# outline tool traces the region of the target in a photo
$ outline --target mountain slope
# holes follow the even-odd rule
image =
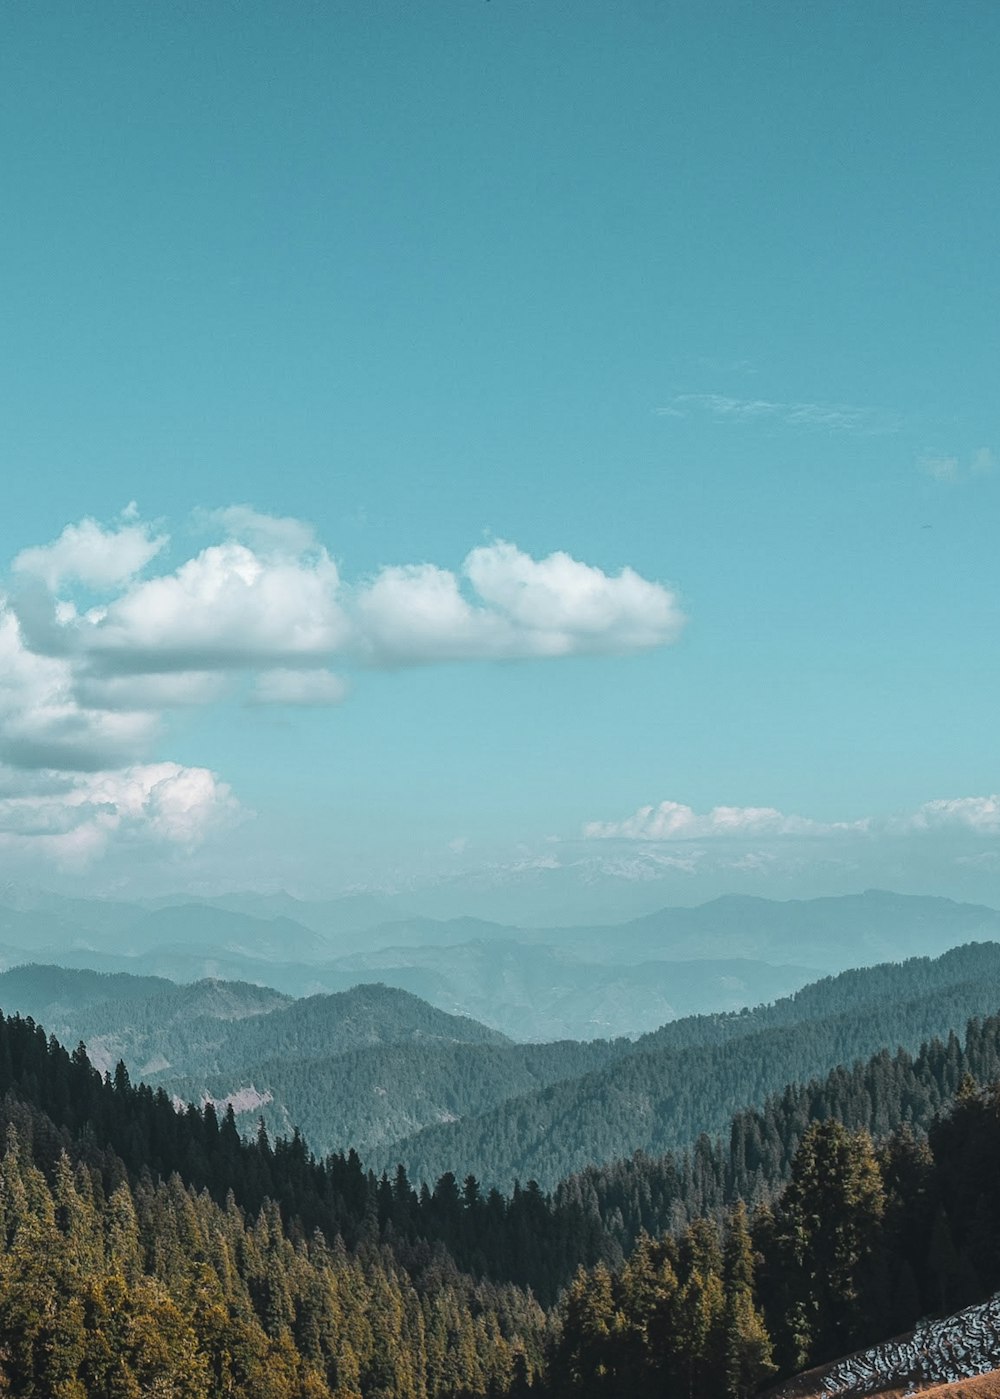
[[[172,990],[174,984],[164,978],[132,976],[126,973],[104,973],[87,970],[68,969],[47,964],[25,963],[0,973],[0,1005],[51,1025],[69,1015],[108,1002],[124,1003],[154,996]]]
[[[401,1044],[419,1048],[437,1042],[505,1046],[510,1042],[498,1032],[466,1018],[442,1012],[406,992],[378,985],[357,986],[350,991],[295,1000],[268,987],[210,979],[179,986],[169,981],[49,967],[23,967],[0,975],[0,991],[6,995],[6,1009],[42,1019],[40,1010],[47,1010],[46,1028],[72,1044],[84,1039],[92,1060],[104,1069],[123,1057],[133,1074],[160,1081],[181,1075],[244,1074],[249,1064],[279,1058],[287,1064],[305,1058],[333,1058],[351,1050]]]
[[[786,1001],[739,1015],[699,1017],[665,1026],[604,1067],[576,1081],[565,1081],[503,1104],[474,1119],[428,1128],[395,1144],[378,1159],[388,1167],[401,1160],[413,1177],[432,1180],[457,1159],[483,1179],[507,1188],[514,1179],[537,1179],[544,1187],[589,1164],[629,1156],[637,1150],[655,1153],[690,1143],[701,1132],[721,1131],[734,1111],[762,1100],[787,1082],[806,1079],[890,1045],[916,1049],[922,1041],[963,1025],[971,1014],[991,1014],[1000,1004],[1000,944],[979,944],[955,951],[934,962],[926,959],[833,977]]]
[[[381,1046],[316,1057],[261,1059],[235,1073],[202,1075],[169,1081],[170,1091],[183,1100],[233,1102],[241,1130],[252,1133],[260,1116],[272,1133],[289,1136],[294,1128],[300,1129],[311,1149],[322,1155],[353,1147],[366,1159],[381,1152],[393,1141],[431,1124],[451,1122],[565,1078],[573,1077],[610,1061],[624,1046],[605,1041],[526,1045],[423,1040],[419,1042]]]

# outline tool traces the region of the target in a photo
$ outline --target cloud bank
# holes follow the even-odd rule
[[[602,849],[601,866],[629,879],[654,878],[665,865],[688,874],[715,872],[754,874],[778,881],[797,871],[820,868],[862,871],[895,871],[895,876],[905,880],[913,870],[953,870],[961,867],[1000,868],[1000,795],[932,799],[911,811],[847,821],[822,821],[768,807],[717,806],[703,813],[671,799],[642,807],[623,819],[588,822],[581,831],[584,848]]]
[[[584,828],[584,837],[590,839],[613,839],[651,842],[705,840],[720,838],[777,837],[787,836],[808,837],[867,831],[871,825],[867,820],[849,823],[822,823],[767,807],[716,806],[706,813],[697,813],[689,806],[672,801],[664,801],[655,806],[645,806],[624,820],[609,822],[590,822]]]
[[[58,858],[81,860],[121,838],[188,844],[239,814],[235,797],[211,769],[152,761],[168,710],[237,700],[271,706],[330,706],[342,703],[351,688],[343,674],[429,664],[621,655],[670,644],[685,622],[676,594],[627,567],[612,575],[559,551],[537,560],[505,540],[473,548],[455,571],[427,561],[384,566],[368,577],[347,581],[309,523],[261,514],[245,504],[196,514],[195,525],[216,538],[198,551],[154,572],[172,542],[162,527],[141,520],[134,505],[108,526],[89,518],[67,526],[51,543],[24,548],[12,562],[7,590],[0,592],[0,846],[44,848]]]

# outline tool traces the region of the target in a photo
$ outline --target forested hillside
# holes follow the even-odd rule
[[[540,1399],[746,1394],[771,1373],[789,1373],[910,1325],[918,1316],[975,1301],[1000,1283],[1000,1096],[974,1086],[1000,1074],[1000,1017],[970,1025],[964,1046],[954,1035],[917,1055],[879,1053],[868,1064],[783,1091],[762,1110],[735,1118],[724,1142],[700,1141],[693,1153],[586,1172],[548,1198],[532,1185],[506,1198],[447,1172],[430,1190],[414,1191],[403,1172],[379,1181],[353,1155],[313,1162],[301,1142],[241,1141],[231,1114],[220,1120],[211,1108],[178,1114],[163,1093],[132,1086],[123,1067],[103,1081],[80,1050],[70,1055],[28,1020],[0,1020],[0,1122],[9,1143],[0,1170],[0,1372],[10,1393],[76,1399],[95,1394],[241,1395],[265,1399],[452,1399],[533,1393]],[[547,1306],[569,1285],[554,1314],[545,1315],[523,1284]]]
[[[287,1135],[298,1127],[311,1147],[321,1154],[353,1146],[367,1158],[381,1155],[399,1138],[430,1123],[455,1121],[557,1081],[577,1078],[627,1051],[627,1041],[560,1042],[539,1045],[481,1044],[426,1039],[417,1044],[388,1044],[332,1055],[286,1056],[258,1060],[251,1068],[169,1081],[170,1092],[185,1100],[199,1101],[206,1093],[220,1103],[232,1098],[241,1128],[250,1129],[261,1116],[270,1130]]]
[[[29,965],[0,974],[0,1005],[34,1017],[67,1043],[87,1042],[90,1060],[104,1071],[125,1058],[134,1073],[152,1079],[194,1064],[214,1065],[236,1021],[261,1016],[290,1004],[290,998],[268,988],[239,982],[204,981],[181,987],[169,980]]]
[[[135,1074],[145,1073],[155,1081],[187,1074],[236,1073],[267,1056],[289,1061],[321,1055],[333,1056],[363,1047],[441,1041],[504,1045],[509,1042],[498,1032],[469,1019],[444,1013],[406,992],[377,985],[356,986],[350,991],[295,1000],[269,988],[246,983],[209,980],[179,986],[170,981],[30,965],[0,975],[0,1005],[43,1021],[70,1043],[85,1040],[94,1059],[102,1063],[124,1057]]]
[[[731,1210],[722,1229],[702,1217],[679,1235],[655,1242],[644,1236],[621,1268],[601,1266],[578,1274],[561,1307],[563,1324],[549,1369],[550,1393],[570,1399],[703,1395],[746,1396],[776,1370],[790,1375],[907,1329],[929,1314],[947,1313],[989,1296],[1000,1287],[1000,1089],[979,1090],[966,1078],[948,1111],[932,1124],[927,1142],[903,1128],[877,1147],[866,1130],[851,1131],[834,1118],[813,1122],[805,1131],[791,1164],[789,1184],[771,1208],[761,1208],[749,1222],[742,1203]]]
[[[591,1164],[629,1156],[637,1150],[655,1153],[691,1143],[701,1132],[719,1132],[736,1110],[762,1101],[787,1082],[801,1081],[871,1054],[884,1045],[914,1049],[924,1040],[963,1024],[969,1014],[989,1014],[1000,1005],[1000,944],[984,944],[958,949],[933,962],[922,958],[827,979],[774,1006],[732,1016],[694,1018],[672,1024],[637,1042],[628,1053],[579,1080],[560,1083],[508,1102],[476,1118],[429,1128],[396,1144],[378,1159],[388,1167],[401,1160],[414,1178],[433,1180],[458,1159],[484,1181],[509,1189],[514,1180],[534,1178],[548,1189],[560,1178]]]
[[[407,993],[378,985],[294,1001],[273,991],[243,983],[202,982],[190,986],[42,967],[21,968],[0,977],[8,1009],[30,1010],[67,1042],[86,1041],[90,1057],[103,1071],[123,1057],[132,1073],[185,1100],[233,1101],[241,1130],[253,1132],[261,1113],[271,1131],[286,1134],[298,1127],[318,1153],[354,1148],[390,1175],[402,1160],[413,1178],[434,1181],[458,1161],[487,1185],[536,1179],[546,1188],[584,1166],[685,1145],[781,1087],[869,1054],[885,1043],[911,1047],[1000,1004],[1000,945],[975,943],[933,960],[921,958],[826,977],[777,1002],[742,1011],[678,1019],[635,1041],[516,1045],[468,1018],[450,1016]]]

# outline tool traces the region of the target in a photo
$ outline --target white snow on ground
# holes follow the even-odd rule
[[[867,1396],[889,1388],[901,1388],[912,1395],[933,1384],[951,1383],[989,1372],[1000,1366],[1000,1296],[999,1292],[987,1301],[940,1320],[923,1322],[909,1336],[880,1344],[846,1358],[825,1371],[814,1392],[836,1399]],[[777,1390],[774,1399],[800,1391],[801,1380]]]

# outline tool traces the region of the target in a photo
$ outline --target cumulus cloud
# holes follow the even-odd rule
[[[511,543],[500,541],[470,551],[460,575],[430,564],[388,567],[355,593],[359,638],[364,654],[377,665],[468,659],[525,659],[587,654],[620,654],[665,645],[676,639],[685,621],[675,594],[659,583],[649,582],[627,567],[614,576],[559,551],[537,561]],[[462,581],[468,582],[472,596],[463,592]]]
[[[564,654],[572,652],[619,653],[659,646],[677,638],[684,620],[675,596],[661,585],[647,581],[627,566],[614,577],[558,551],[538,562],[509,543],[500,542],[471,551],[463,568],[478,596],[529,639],[528,654],[536,653],[531,643],[537,643],[541,654]]]
[[[904,818],[904,824],[914,831],[952,830],[984,835],[1000,835],[1000,795],[994,795],[939,799],[924,803],[910,818]]]
[[[36,655],[25,646],[18,619],[4,599],[0,596],[0,762],[19,768],[73,771],[94,771],[131,762],[140,754],[156,732],[157,716],[145,710],[123,710],[84,707],[75,696],[75,675],[68,659]]]
[[[337,599],[339,580],[335,564],[324,554],[311,563],[292,558],[266,560],[245,545],[231,541],[206,548],[172,573],[133,584],[105,608],[69,620],[76,630],[78,647],[94,671],[105,674],[133,674],[183,671],[242,670],[300,660],[314,663],[340,649],[348,639],[349,625]]]
[[[461,660],[506,660],[625,654],[674,642],[685,621],[676,595],[662,584],[645,579],[628,566],[613,575],[559,551],[537,560],[510,543],[499,541],[472,549],[457,572],[429,562],[385,566],[371,577],[347,584],[309,526],[291,519],[270,519],[241,505],[200,517],[228,534],[223,542],[210,545],[166,574],[139,578],[128,574],[116,596],[83,612],[49,588],[22,591],[15,600],[24,643],[38,655],[72,657],[83,701],[121,705],[112,690],[96,683],[114,677],[326,669],[335,658],[376,668]],[[203,678],[179,688],[185,703],[207,686]],[[342,696],[328,681],[312,686],[336,703]],[[262,692],[279,693],[270,681]]]
[[[133,520],[134,507],[128,507],[125,518],[118,526],[106,529],[90,518],[66,526],[58,538],[50,544],[26,548],[17,555],[13,563],[14,572],[38,579],[54,592],[67,582],[77,582],[97,591],[111,588],[136,575],[163,549],[168,541],[165,535],[155,533],[150,525]]]
[[[109,527],[88,518],[69,526],[50,544],[22,550],[12,565],[16,585],[0,603],[0,771],[25,775],[26,791],[0,797],[0,837],[47,842],[63,858],[84,859],[140,827],[151,840],[197,840],[211,829],[219,812],[235,810],[233,796],[208,769],[149,763],[167,711],[246,696],[254,705],[333,706],[345,700],[348,682],[333,670],[387,668],[447,661],[505,660],[624,654],[674,641],[685,621],[674,592],[626,567],[613,574],[557,551],[537,560],[504,540],[474,548],[456,571],[430,562],[387,565],[368,577],[347,583],[310,524],[263,514],[244,504],[196,515],[196,527],[218,538],[169,570],[149,572],[169,538],[129,508]]]
[[[476,611],[462,594],[455,574],[430,564],[385,567],[369,584],[357,590],[355,598],[356,634],[364,655],[373,663],[398,664],[454,660],[469,656],[501,653],[505,628],[499,617]]]
[[[645,806],[619,821],[591,821],[583,827],[583,838],[663,846],[672,842],[746,841],[750,842],[787,841],[794,838],[849,841],[853,838],[899,842],[938,834],[989,842],[1000,835],[1000,796],[939,797],[911,810],[885,817],[866,817],[856,821],[816,821],[809,817],[793,816],[769,806],[717,806],[708,811],[696,811],[680,802],[660,802],[658,806]]]
[[[618,821],[588,823],[584,828],[584,838],[644,841],[694,841],[721,838],[751,838],[791,836],[808,837],[866,831],[870,826],[866,821],[847,823],[823,823],[796,815],[790,815],[769,807],[716,806],[706,813],[697,813],[689,806],[672,801],[665,801],[658,804],[641,807],[633,815]]]
[[[0,768],[0,849],[29,848],[63,863],[81,864],[102,853],[110,841],[156,841],[186,847],[196,844],[212,830],[229,824],[240,816],[240,809],[227,785],[208,769],[163,762],[83,775],[38,774],[32,782],[21,780],[9,787],[3,780]]]
[[[130,675],[103,675],[82,671],[75,679],[75,695],[80,705],[90,709],[155,711],[204,706],[222,699],[231,687],[225,674],[209,671],[185,671]]]
[[[206,528],[220,527],[228,537],[247,544],[265,554],[276,553],[297,558],[319,548],[313,527],[306,522],[290,517],[273,517],[257,511],[247,504],[239,504],[212,511],[197,511],[196,520]]]

